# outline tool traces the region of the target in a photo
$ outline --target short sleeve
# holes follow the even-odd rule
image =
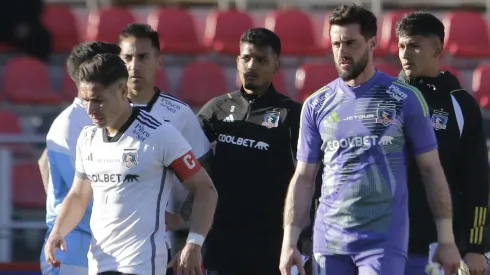
[[[191,109],[187,107],[184,114],[184,122],[185,124],[181,132],[186,141],[188,142],[191,147],[193,152],[198,159],[205,155],[211,150],[210,143],[208,139],[201,128],[198,118],[194,114]]]
[[[408,145],[408,147],[413,155],[418,155],[437,149],[437,142],[430,116],[429,109],[425,99],[421,93],[417,88],[410,86],[407,91],[410,95],[404,100],[403,111],[404,132]]]
[[[88,177],[84,168],[83,157],[84,156],[83,152],[84,144],[87,139],[86,137],[87,133],[87,129],[85,128],[81,133],[77,140],[76,147],[75,168],[75,177],[81,179],[85,179]]]
[[[322,140],[315,120],[314,111],[313,113],[314,106],[312,105],[315,101],[310,98],[304,103],[301,111],[299,131],[298,147],[297,152],[297,160],[305,162],[314,163],[321,161],[321,148]]]

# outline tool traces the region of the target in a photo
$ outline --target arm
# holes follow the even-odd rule
[[[301,112],[300,119],[297,158],[298,161],[295,172],[291,181],[286,198],[284,214],[284,237],[283,244],[296,246],[302,230],[309,222],[309,212],[311,208],[311,203],[315,189],[315,181],[322,155],[321,150],[322,141],[315,120],[312,103],[313,98],[309,98],[305,103]]]
[[[290,110],[290,128],[291,150],[294,158],[296,158],[297,148],[299,136],[300,123],[301,111],[301,104],[295,102],[294,101],[293,106]]]
[[[215,119],[214,112],[216,101],[216,99],[212,99],[207,103],[203,106],[197,114],[201,127],[209,141],[211,143],[215,141],[217,137],[217,135],[215,131],[214,122]]]
[[[460,162],[461,172],[463,177],[461,182],[463,187],[462,192],[462,201],[465,220],[464,221],[465,242],[466,252],[483,254],[485,252],[484,247],[486,237],[483,230],[486,220],[487,207],[489,198],[489,187],[487,147],[483,127],[482,117],[480,109],[477,103],[467,91],[461,90],[455,96],[461,107],[464,119],[464,125],[461,140],[461,151]]]
[[[83,132],[77,142],[76,150],[75,173],[72,186],[61,206],[60,213],[56,220],[53,228],[53,232],[58,232],[61,236],[65,236],[75,228],[82,218],[92,197],[92,191],[91,182],[84,169],[81,145],[84,137]]]
[[[435,220],[439,243],[454,243],[454,236],[452,228],[452,207],[450,191],[440,162],[437,147],[437,142],[430,118],[429,109],[427,104],[420,92],[415,87],[408,91],[411,95],[404,100],[403,112],[402,117],[404,125],[404,132],[407,142],[408,147],[415,158],[417,164],[425,187],[428,202]]]
[[[44,187],[45,193],[47,193],[49,181],[49,166],[48,162],[47,149],[44,149],[39,159],[38,160],[38,164],[42,180],[43,185]]]

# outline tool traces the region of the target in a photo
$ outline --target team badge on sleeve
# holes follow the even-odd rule
[[[382,124],[385,126],[387,126],[391,124],[395,124],[396,122],[396,111],[394,107],[395,106],[391,107],[386,106],[388,107],[378,108],[377,111],[377,122]]]
[[[448,120],[448,116],[449,114],[445,112],[434,110],[434,111],[431,117],[432,124],[435,130],[437,130],[446,129]]]
[[[278,127],[280,118],[280,112],[272,111],[274,112],[269,112],[265,114],[264,118],[264,122],[262,122],[262,125],[268,128],[273,128]]]
[[[122,161],[123,163],[128,169],[134,167],[138,165],[138,155],[137,151],[129,151],[129,152],[125,150],[125,151],[122,156]]]

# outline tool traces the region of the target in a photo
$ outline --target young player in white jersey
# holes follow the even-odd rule
[[[46,138],[47,146],[45,162],[40,162],[40,170],[49,175],[48,180],[45,184],[47,192],[46,213],[46,222],[48,229],[47,234],[51,232],[62,202],[67,195],[73,181],[76,151],[76,142],[83,128],[92,123],[85,110],[81,99],[76,97],[71,105],[64,109],[53,122]],[[71,250],[64,252],[58,251],[56,256],[61,263],[60,267],[49,265],[45,260],[43,250],[40,257],[42,275],[86,275],[88,271],[87,266],[87,252],[90,244],[91,234],[89,224],[91,210],[88,208],[80,223],[66,238],[67,245]],[[98,54],[103,53],[119,54],[120,49],[118,45],[101,42],[87,42],[76,46],[72,51],[66,62],[68,72],[72,80],[78,85],[78,69],[80,64]]]
[[[93,208],[90,226],[93,234],[89,255],[89,274],[165,274],[167,261],[166,248],[158,245],[166,237],[162,226],[165,222],[163,213],[174,181],[167,181],[167,175],[177,175],[185,186],[195,194],[191,232],[178,262],[179,273],[192,274],[201,274],[201,247],[211,223],[217,199],[217,195],[211,180],[192,153],[190,146],[176,129],[169,124],[160,122],[144,111],[131,107],[127,99],[127,87],[128,73],[122,60],[117,55],[103,54],[96,57],[80,66],[80,92],[87,111],[95,125],[84,128],[77,143],[76,170],[73,186],[62,205],[61,210],[46,244],[45,251],[47,262],[52,263],[58,262],[53,252],[58,248],[66,249],[64,238],[79,222],[93,194]]]

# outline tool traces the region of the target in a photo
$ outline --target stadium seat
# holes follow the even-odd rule
[[[53,42],[52,48],[54,52],[66,53],[71,51],[72,48],[79,43],[79,32],[77,28],[77,23],[75,17],[68,6],[54,5],[50,4],[45,6],[42,16],[42,22],[50,32],[52,37],[51,41]]]
[[[472,86],[473,94],[475,98],[481,107],[487,110],[490,110],[490,64],[486,65],[480,65],[473,71]]]
[[[24,208],[40,208],[45,206],[46,199],[41,176],[39,170],[38,164],[35,162],[27,162],[23,163],[19,163],[14,165],[12,173],[12,200],[15,207]]]
[[[312,22],[308,14],[300,10],[294,9],[288,9],[286,10],[279,10],[270,12],[266,17],[265,27],[275,32],[281,40],[282,48],[282,52],[284,55],[305,56],[319,56],[326,55],[325,49],[319,46],[318,42],[317,42]]]
[[[21,128],[19,123],[18,118],[15,114],[9,111],[4,110],[0,110],[0,121],[2,121],[2,123],[0,123],[0,134],[17,134],[21,133]]]
[[[161,8],[152,11],[148,17],[148,24],[158,31],[160,36],[160,46],[162,51],[166,53],[179,54],[196,54],[205,53],[207,49],[199,40],[197,34],[194,19],[190,13],[186,10],[181,8]]]
[[[279,92],[285,94],[283,95],[291,96],[291,92],[287,87],[286,85],[284,72],[283,70],[279,70],[273,77],[273,81],[272,82],[274,86],[275,89]],[[242,84],[238,73],[236,75],[236,84],[237,88],[240,88]]]
[[[401,64],[396,64],[384,62],[378,62],[380,63],[375,63],[375,68],[389,75],[397,78],[402,68],[400,65]]]
[[[456,77],[460,82],[461,84],[461,79],[459,70],[451,65],[442,63],[440,66],[440,70],[443,71],[445,70],[448,71]]]
[[[235,9],[229,10],[215,10],[209,14],[206,20],[204,39],[204,45],[209,48],[220,54],[235,55],[239,53],[239,44],[238,42],[243,32],[253,27],[254,25],[253,20],[249,14]]]
[[[222,95],[228,92],[228,90],[224,73],[221,68],[217,63],[210,61],[198,61],[189,63],[184,67],[179,83],[179,87],[177,90],[179,98],[191,106],[196,107],[202,106],[211,99],[217,96]]]
[[[135,19],[131,11],[124,7],[116,6],[110,6],[112,7],[107,7],[97,10],[91,12],[88,18],[87,27],[86,40],[91,41],[102,41],[114,43],[118,43],[119,32],[129,24],[135,22]]]
[[[77,88],[75,84],[70,77],[68,73],[65,68],[63,71],[61,87],[61,95],[63,99],[70,102],[74,100],[78,93]]]
[[[397,10],[395,11],[390,11],[385,13],[382,21],[381,28],[378,29],[378,34],[379,38],[378,41],[378,45],[379,51],[389,54],[393,55],[398,56],[398,40],[396,34],[396,23],[403,18],[403,16],[412,11],[408,10]]]
[[[319,89],[339,77],[335,67],[332,63],[326,62],[322,62],[320,63],[307,63],[300,66],[296,72],[295,85],[298,91],[298,96],[297,100],[303,103],[306,98]]]
[[[451,55],[462,58],[471,58],[486,57],[490,56],[490,39],[488,31],[487,24],[482,16],[479,12],[461,11],[453,11],[446,14],[443,20],[445,28],[445,50]]]
[[[2,91],[5,95],[5,99],[13,103],[30,104],[57,104],[61,102],[60,96],[54,92],[50,84],[50,79],[47,65],[37,59],[28,57],[19,57],[11,59],[5,64],[2,76]]]

